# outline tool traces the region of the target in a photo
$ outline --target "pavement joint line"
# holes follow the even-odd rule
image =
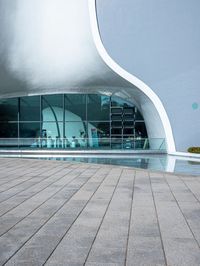
[[[101,227],[103,223],[105,217],[109,208],[111,202],[118,186],[120,180],[122,175],[123,169],[122,169],[116,184],[115,185],[114,189],[109,200],[105,211],[103,217],[102,215],[101,221],[99,225],[96,233],[93,240],[87,255],[85,260],[83,264],[85,266],[85,263],[86,265],[88,259],[93,246],[95,241],[97,237]]]
[[[6,214],[19,206],[26,201],[30,199],[47,188],[64,177],[65,177],[66,174],[66,172],[64,176],[62,176],[51,183],[49,184],[45,187],[40,190],[39,190],[35,193],[18,204],[4,213],[0,215],[0,218]],[[53,175],[47,176],[47,179],[53,176],[54,174],[55,173],[51,174]],[[75,169],[71,169],[73,170],[70,170],[67,174],[72,172]],[[46,179],[44,179],[41,181],[42,183],[42,181],[46,181]],[[39,181],[37,184],[33,184],[36,185],[39,183],[40,183]],[[23,192],[24,191],[20,191],[19,193]],[[10,198],[6,199],[9,200],[9,199]],[[61,169],[60,171],[62,171]],[[15,194],[14,196],[16,196]]]
[[[53,216],[55,216],[55,214],[69,202],[76,193],[78,193],[81,188],[86,185],[91,178],[91,176],[89,177],[87,177],[87,179],[73,194],[58,208],[44,223],[36,230],[34,234],[33,234],[18,248],[2,265],[2,266],[6,264],[11,258],[15,256],[15,255],[29,240],[34,237],[35,233],[36,235],[37,233],[44,225],[48,223]],[[69,183],[73,182],[76,178],[80,177],[82,173],[79,173],[81,174],[71,180]],[[98,170],[99,170],[98,168],[94,174],[95,175]],[[85,171],[89,169],[90,168],[86,168]],[[68,183],[67,185],[69,185]]]
[[[31,185],[30,186],[19,191],[14,194],[13,194],[7,198],[3,200],[0,201],[0,204],[14,197],[22,192],[26,191],[26,190],[31,188],[32,187],[33,187],[38,184],[42,182],[43,181],[47,180],[49,177],[47,177],[49,176],[45,177],[40,181]],[[1,214],[0,217],[2,216]]]
[[[95,194],[102,184],[106,179],[108,176],[109,178],[109,175],[113,168],[111,168],[113,167],[109,168],[109,172],[106,175],[102,180],[99,185],[93,193],[86,203],[83,207],[81,211],[78,214],[70,226],[62,237],[59,242],[55,247],[44,263],[41,265],[43,266],[47,263],[51,256],[57,248],[61,242],[67,234],[73,225],[79,217],[86,207]]]
[[[166,266],[170,265],[168,264],[166,255],[164,245],[163,239],[160,226],[158,214],[157,207],[155,201],[154,192],[153,194],[152,184],[151,180],[150,173],[148,170],[147,172],[150,184],[151,192],[153,200],[153,201],[155,212],[157,223],[158,228],[159,232],[160,239],[161,243],[161,245],[163,252],[164,261]],[[163,173],[162,176],[164,177]]]
[[[186,217],[185,216],[185,215],[180,206],[179,203],[176,198],[173,191],[172,190],[164,174],[165,181],[169,188],[171,193],[172,194],[179,209],[189,229],[191,233],[199,248],[200,250],[200,244],[196,238],[195,234],[194,234],[192,229],[191,228],[190,224],[188,222]]]
[[[5,257],[2,252],[2,258],[4,257],[3,265],[7,263],[12,264],[13,262],[18,263],[14,265],[30,265],[31,261],[28,256],[28,252],[40,251],[38,246],[31,246],[32,244],[36,245],[40,245],[39,241],[41,236],[46,233],[45,227],[50,231],[58,228],[59,224],[59,218],[63,217],[61,216],[56,214],[58,211],[61,215],[63,210],[59,211],[62,207],[67,210],[65,217],[71,213],[70,209],[71,205],[70,203],[64,202],[68,196],[68,202],[73,202],[74,195],[79,192],[80,188],[77,188],[77,185],[80,186],[81,182],[85,181],[87,177],[89,182],[93,176],[93,174],[95,165],[100,168],[95,171],[107,168],[102,165],[96,164],[87,164],[88,168],[84,169],[85,168],[81,166],[86,164],[81,162],[80,164],[72,163],[71,167],[76,173],[81,172],[83,169],[88,171],[88,174],[83,175],[84,180],[82,181],[78,178],[77,182],[75,182],[75,189],[70,190],[65,196],[65,190],[67,193],[67,186],[62,193],[58,191],[54,194],[58,194],[58,196],[53,195],[48,199],[37,207],[35,208],[36,212],[32,214],[24,215],[29,211],[29,207],[32,208],[38,202],[37,199],[41,202],[44,198],[54,192],[54,187],[57,189],[62,186],[64,187],[63,185],[68,179],[61,181],[55,180],[58,181],[58,185],[54,185],[53,186],[54,182],[48,185],[53,185],[51,189],[48,189],[45,194],[45,188],[38,192],[36,189],[40,189],[40,185],[34,189],[31,188],[42,182],[49,178],[49,175],[47,178],[44,174],[40,177],[38,173],[38,183],[32,185],[28,184],[32,182],[27,180],[28,187],[24,189],[22,184],[23,191],[15,192],[21,187],[17,185],[16,189],[13,189],[12,193],[16,193],[10,197],[14,199],[9,201],[10,196],[7,200],[1,202],[6,202],[9,204],[3,204],[3,210],[10,208],[10,206],[15,204],[15,197],[17,200],[16,202],[20,202],[22,197],[23,201],[13,208],[14,209],[21,205],[24,202],[24,197],[28,196],[31,200],[26,204],[24,204],[24,207],[28,207],[23,210],[23,205],[17,209],[12,213],[14,220],[18,219],[18,216],[24,216],[19,223],[16,228],[12,228],[11,232],[7,234],[1,239],[2,246],[2,251],[5,252]],[[169,216],[171,213],[170,206],[174,206],[177,207],[173,209],[172,212],[176,216],[180,217],[181,222],[183,226],[182,228],[183,232],[180,232],[180,241],[182,238],[182,233],[187,232],[188,234],[188,239],[190,239],[193,244],[195,253],[193,253],[192,249],[190,254],[190,248],[192,248],[192,244],[188,249],[187,243],[183,244],[183,249],[179,250],[179,243],[173,243],[173,252],[177,252],[176,256],[186,256],[186,260],[191,258],[195,259],[197,255],[197,265],[198,265],[199,259],[198,252],[200,247],[200,243],[196,242],[199,236],[199,231],[195,227],[199,225],[198,220],[197,212],[194,212],[195,223],[190,223],[190,217],[188,212],[192,212],[199,209],[200,198],[198,192],[200,178],[195,176],[190,181],[190,176],[186,176],[173,174],[170,175],[167,173],[155,171],[151,171],[133,168],[108,165],[108,168],[112,171],[111,169],[119,169],[122,175],[123,170],[128,168],[134,170],[132,173],[136,176],[137,172],[144,171],[144,175],[140,174],[138,175],[138,179],[142,178],[140,183],[141,189],[146,188],[146,185],[148,185],[148,190],[149,196],[152,194],[153,201],[151,205],[154,210],[153,216],[157,225],[156,226],[159,230],[157,235],[159,243],[158,249],[161,254],[163,262],[162,265],[167,265],[166,263],[171,260],[170,256],[174,254],[168,254],[168,242],[164,242],[169,240],[168,235],[165,236],[163,229],[162,219],[167,219],[164,209],[165,199],[168,203],[170,195],[170,199],[174,203],[165,206],[169,206]],[[54,263],[59,265],[59,256],[58,252],[61,251],[65,252],[63,244],[67,244],[68,236],[71,236],[72,232],[75,232],[75,225],[81,221],[84,215],[79,214],[79,218],[76,214],[84,211],[82,208],[86,209],[90,202],[93,202],[93,199],[88,199],[91,194],[95,188],[91,185],[86,187],[92,189],[88,195],[86,192],[88,189],[80,190],[86,193],[85,196],[81,198],[81,206],[78,204],[71,204],[76,209],[75,214],[73,211],[73,218],[69,220],[67,224],[64,223],[62,229],[58,235],[56,233],[56,240],[53,240],[53,242],[45,252],[40,252],[42,256],[42,263],[37,259],[39,265],[41,265],[45,260],[47,261],[42,265],[48,264],[49,260]],[[84,252],[84,256],[82,260],[80,265],[84,265],[88,263],[91,265],[99,265],[96,260],[92,263],[90,263],[90,257],[92,252],[95,247],[95,243],[98,243],[98,235],[100,235],[101,229],[106,221],[106,215],[110,216],[108,212],[112,210],[112,203],[110,203],[108,208],[107,203],[113,190],[115,187],[115,191],[113,194],[111,202],[114,202],[117,186],[119,189],[119,185],[120,184],[116,185],[117,178],[120,173],[114,171],[112,176],[115,176],[115,180],[112,184],[112,191],[109,189],[109,197],[107,199],[102,212],[98,219],[98,223],[95,224],[95,229],[92,233],[90,237],[90,241],[88,243],[87,248]],[[132,237],[130,229],[131,227],[130,221],[131,222],[132,211],[132,207],[134,204],[134,192],[137,193],[135,186],[137,179],[136,180],[132,178],[131,182],[129,182],[130,194],[129,202],[126,210],[127,215],[126,232],[125,236],[123,237],[124,241],[125,239],[123,247],[127,247],[126,248],[123,253],[122,258],[126,258],[118,265],[128,265],[132,263],[129,257],[129,253],[131,246],[130,238]],[[22,164],[21,164],[19,159],[20,167],[16,174],[16,179],[20,178],[19,173],[24,170],[26,175],[29,168],[30,174],[38,171],[39,165],[46,161],[42,160],[40,164],[32,161],[26,165],[27,159],[24,159]],[[14,170],[15,166],[19,165],[17,161],[15,162],[13,158],[8,164],[4,163],[4,167],[1,167],[2,161],[0,161],[0,175],[2,175],[0,178],[0,183],[3,179],[6,180],[3,175],[6,170],[5,164],[8,165],[8,169],[13,168]],[[98,184],[95,185],[96,188],[100,181],[104,176],[105,180],[109,174],[106,173],[110,170],[99,172],[101,175],[98,179]],[[55,161],[56,165],[61,167],[64,163],[66,167],[67,162],[59,162]],[[63,170],[58,167],[60,174],[56,175],[56,172],[54,178],[60,177]],[[173,257],[170,265],[176,265],[176,257]],[[6,225],[7,221],[7,215],[3,220],[6,229],[9,224]],[[80,230],[83,234],[81,238],[82,241],[86,235],[81,227]],[[55,255],[52,253],[57,249],[56,253],[58,261],[54,261]],[[35,226],[31,225],[32,217],[36,222]],[[12,216],[8,214],[9,221],[12,225]],[[52,172],[54,168],[51,164],[49,164],[50,172]],[[156,196],[156,192],[161,192],[161,198]],[[164,197],[166,191],[168,197],[166,199],[162,197],[162,192]],[[40,196],[36,196],[33,201],[31,198],[41,192]],[[29,195],[36,190],[37,192],[30,197]],[[45,237],[44,244],[50,239],[47,236],[47,240]],[[155,265],[158,261],[159,258],[155,257]],[[23,231],[24,226],[28,226],[26,231]],[[142,258],[138,258],[140,263],[144,260]],[[45,169],[47,172],[48,168],[48,164],[46,164]],[[169,231],[169,226],[166,220],[166,226]],[[11,249],[9,252],[9,244],[12,244]],[[75,237],[76,241],[79,240],[79,236]],[[71,174],[69,178],[73,178],[75,176]],[[138,198],[138,203],[140,203],[142,199]],[[58,219],[58,220],[53,218],[54,214]],[[30,190],[30,194],[29,191],[24,193],[24,190]],[[96,191],[94,192],[93,198],[95,198]],[[52,223],[56,220],[56,226]],[[55,243],[58,243],[57,247],[55,249]],[[88,252],[87,260],[84,260]],[[22,261],[21,258],[25,258],[27,260]],[[54,202],[54,199],[59,200],[58,202]],[[42,220],[39,219],[40,215],[42,215]],[[69,248],[69,255],[71,255],[72,250],[71,252]],[[64,239],[64,241],[60,240],[62,236]],[[72,167],[76,165],[78,169],[76,171],[76,167]],[[131,189],[133,182],[133,192]],[[158,186],[156,185],[154,190],[154,184],[158,184]],[[22,234],[22,239],[20,240],[21,232]],[[46,259],[49,253],[50,255],[47,260]],[[156,173],[155,177],[151,174]],[[45,176],[45,178],[40,181],[40,178],[43,178]],[[185,202],[190,204],[183,205]],[[10,189],[8,195],[11,195]],[[12,236],[13,238],[14,243],[12,243]],[[102,187],[101,183],[98,187]],[[29,201],[28,197],[25,201]],[[196,261],[193,259],[194,265]],[[92,171],[87,170],[92,168]],[[93,214],[96,214],[95,209]],[[171,235],[172,240],[174,235]],[[54,250],[51,254],[50,253],[54,248]],[[12,172],[14,175],[15,173],[13,170]],[[47,212],[45,209],[47,205]],[[100,221],[101,221],[101,225],[99,226]],[[149,182],[147,181],[149,176]],[[123,180],[120,177],[119,180]],[[65,205],[61,206],[61,203]],[[187,206],[186,210],[184,206]],[[5,242],[5,248],[3,247]],[[166,255],[166,261],[164,260]],[[48,222],[49,226],[46,225]],[[36,177],[35,175],[31,177]],[[44,204],[41,208],[40,206]],[[8,213],[11,211],[9,209]],[[164,216],[159,216],[162,214]],[[104,239],[103,243],[106,241]],[[129,247],[127,246],[129,242]],[[184,254],[182,253],[184,249]],[[133,256],[134,261],[135,256]],[[7,260],[8,256],[10,258]],[[71,186],[72,189],[74,186]],[[67,206],[70,206],[68,209]],[[45,214],[42,212],[45,211]],[[37,256],[37,253],[34,254]],[[25,164],[23,168],[23,164]],[[113,218],[111,214],[111,218]],[[176,222],[174,219],[174,223]],[[40,229],[44,227],[44,229]],[[89,248],[90,250],[88,254]],[[6,259],[6,263],[4,263]],[[38,162],[37,160],[34,161]],[[14,226],[18,223],[17,222]],[[16,240],[18,239],[21,241]],[[72,263],[73,265],[73,258]],[[158,177],[158,179],[155,178]],[[19,194],[19,196],[16,195]],[[65,236],[62,235],[65,234]]]
[[[2,182],[1,181],[0,186],[4,185],[16,179],[16,180],[22,177],[28,173],[24,173],[26,174],[21,174],[18,176],[15,175],[13,178],[13,175],[10,175],[4,178],[0,177],[0,180],[3,181],[3,179],[8,180],[4,182]],[[31,177],[35,177],[38,175],[35,175]]]
[[[0,236],[0,237],[7,233],[9,231],[15,226],[31,214],[45,203],[54,196],[67,186],[69,182],[65,184],[66,185],[61,188],[56,192],[49,197],[35,208],[29,213],[26,215],[16,223],[3,233]],[[58,181],[64,177],[65,177],[65,175],[63,176],[54,182],[53,183],[57,182]],[[79,174],[77,175],[79,176],[75,176],[74,179],[78,178],[83,172]],[[49,186],[48,184],[48,188],[51,184],[52,186],[52,182]],[[87,169],[86,167],[85,172]],[[73,168],[72,171],[74,170]],[[71,181],[73,181],[72,179]]]
[[[7,178],[13,174],[13,172],[12,174],[13,170],[9,172],[8,170],[8,174],[2,177],[5,178],[3,179]],[[8,183],[12,180],[16,179],[17,178],[16,177],[12,179],[0,184],[1,185]],[[19,174],[21,175],[17,177],[18,178],[22,177],[27,173],[23,174]],[[2,178],[1,176],[0,179]],[[16,174],[16,171],[15,172]],[[17,170],[17,172],[18,172],[18,171]],[[10,174],[10,172],[11,172],[11,173]]]
[[[1,186],[10,182],[16,179],[16,177],[14,177],[14,178],[5,182],[0,184],[0,186]],[[24,177],[24,176],[29,174],[29,172],[27,173],[25,173],[17,177],[17,179],[22,178],[20,177]],[[39,176],[43,173],[45,172],[45,170],[39,173],[34,176],[31,177],[33,178]],[[10,188],[8,189],[4,191],[0,191],[0,193],[4,192],[10,189]],[[15,187],[17,185],[19,185],[17,184],[12,187],[11,188]],[[41,168],[43,168],[42,165]],[[10,174],[7,176],[8,177]],[[22,183],[18,183],[20,184]]]
[[[43,181],[48,180],[48,178],[49,178],[55,174],[53,174],[49,176],[44,176],[44,178],[40,181],[35,184],[33,184],[26,188],[12,195],[6,199],[5,199],[1,201],[0,200],[0,204],[6,201],[22,192],[40,183]],[[32,177],[33,179],[38,177],[42,177],[39,175],[37,176]],[[63,171],[63,169],[62,169],[59,171],[57,172]],[[0,217],[2,216],[1,214]],[[28,179],[27,181],[29,181]]]
[[[124,266],[128,265],[127,264],[127,260],[129,245],[129,240],[131,227],[131,223],[133,211],[133,200],[135,188],[136,170],[135,172],[134,170],[134,176],[133,185],[131,199],[130,214],[129,219],[128,232],[127,239],[125,257]]]
[[[0,194],[8,191],[12,189],[25,183],[26,182],[30,181],[32,179],[36,177],[31,177],[21,182],[14,185],[9,188],[2,191],[0,191]]]
[[[10,172],[7,168],[6,170],[6,172],[9,174],[4,177],[6,177],[10,175],[10,173],[14,173],[13,172],[15,173],[17,169],[18,170],[25,167],[24,166],[24,165],[20,164],[17,166],[16,165],[14,170],[11,168]],[[5,169],[6,167],[6,165],[4,165],[3,169]],[[3,158],[0,158],[0,163],[2,160],[1,159]],[[10,167],[8,165],[10,164],[8,163],[7,167]],[[12,163],[10,163],[11,165],[12,167]]]
[[[4,177],[8,176],[9,174],[11,171],[11,173],[16,171],[17,170],[18,170],[24,166],[20,164],[17,166],[16,167],[14,171],[11,167],[10,171],[7,169],[7,171],[8,175],[7,175]],[[6,166],[5,164],[3,168],[4,170],[6,167],[10,167],[8,165]]]
[[[112,168],[110,168],[109,171],[101,181],[95,190],[86,202],[83,207],[78,214],[67,230],[64,234],[60,239],[60,240],[54,248],[50,254],[42,265],[43,266],[46,264],[51,257],[52,255],[58,247],[61,242],[67,234],[71,228],[77,220],[86,207],[93,197],[97,191],[106,179],[107,178],[108,178],[110,173],[112,170]],[[90,178],[91,180],[91,177]]]
[[[194,196],[198,203],[200,203],[200,200],[195,194],[192,190],[187,184],[184,180],[181,179],[184,184],[187,188],[192,194]]]

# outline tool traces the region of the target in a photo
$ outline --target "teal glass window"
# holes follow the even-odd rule
[[[87,142],[87,126],[85,122],[81,121],[76,121],[78,122],[66,122],[65,125],[65,137],[72,145],[73,147],[73,143],[76,142],[77,146],[81,147],[86,146]]]
[[[30,96],[8,99],[0,99],[0,138],[21,138],[22,145],[29,145],[29,147],[52,148],[94,148],[98,149],[105,148],[117,148],[135,149],[144,146],[140,140],[148,137],[144,119],[136,106],[128,99],[123,99],[117,96],[111,96],[96,94],[76,94],[63,94],[34,96]]]
[[[61,94],[57,94],[59,95],[48,95],[42,96],[42,121],[50,121],[54,122],[63,121],[63,97],[65,97]]]
[[[9,99],[0,99],[0,121],[18,121],[18,98],[11,98]]]
[[[82,121],[86,120],[86,95],[82,94],[66,94],[65,97],[65,121]]]
[[[90,121],[109,121],[110,119],[110,97],[108,96],[96,94],[88,94],[87,99],[87,119]]]
[[[20,121],[40,121],[40,96],[30,96],[32,97],[26,96],[28,97],[21,97],[20,100]]]
[[[147,134],[146,127],[144,122],[136,122],[135,125],[135,137],[137,138],[141,138],[139,137],[143,138],[147,138]]]
[[[28,122],[24,123],[22,122],[20,123],[19,124],[19,137],[22,138],[36,138],[40,137],[40,122],[34,122],[30,123]]]
[[[48,138],[63,138],[63,123],[61,122],[47,122],[43,121],[41,127],[41,137]]]
[[[11,122],[3,122],[5,123],[0,123],[0,138],[17,138],[18,136],[18,124],[14,122],[15,123]]]

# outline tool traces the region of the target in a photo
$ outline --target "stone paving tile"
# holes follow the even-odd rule
[[[136,237],[136,238],[132,240],[131,247],[128,251],[127,258],[127,265],[134,266],[141,266],[145,265],[154,266],[162,265],[162,266],[166,265],[164,257],[160,238],[158,237]],[[173,264],[168,264],[171,265]]]
[[[135,191],[134,189],[133,199],[132,212],[130,224],[130,229],[128,245],[127,256],[126,261],[128,265],[133,265],[137,266],[144,265],[165,265],[165,258],[161,240],[160,235],[160,231],[155,206],[150,179],[149,178],[148,173],[145,173],[145,178],[146,190],[148,187],[148,191],[149,205],[138,205],[139,197],[135,195]],[[135,184],[137,185],[141,178],[136,172],[136,177]],[[158,183],[160,183],[160,177],[153,173],[152,175],[156,178]]]
[[[164,246],[168,265],[183,266],[199,266],[200,264],[200,251],[194,239],[180,238],[166,238],[162,241],[164,241]]]
[[[200,203],[198,202],[194,204],[195,203],[187,202],[181,202],[180,205],[182,211],[188,224],[189,225],[192,232],[200,247]]]
[[[97,235],[89,254],[87,260],[90,264],[92,262],[105,263],[118,263],[123,265],[125,261],[126,257],[126,250],[128,235],[129,228],[130,212],[132,204],[132,197],[135,174],[135,170],[123,170],[121,176],[120,180],[116,189],[113,197],[108,208],[103,221]]]
[[[67,185],[71,178],[76,177],[73,175],[68,175],[67,177],[65,176],[61,178],[57,181],[46,188],[32,197],[27,201],[24,202],[9,212],[2,216],[0,226],[1,224],[0,231],[0,235],[4,234],[7,230],[13,226],[25,217],[31,213],[53,196],[64,186]]]
[[[94,174],[92,178],[81,188],[77,186],[77,194],[66,204],[48,221],[46,225],[41,228],[31,240],[31,241],[26,244],[14,258],[9,261],[9,264],[17,260],[17,261],[26,260],[30,258],[29,252],[30,248],[33,252],[34,250],[33,254],[37,253],[39,255],[31,257],[32,263],[37,261],[42,263],[46,260],[60,240],[63,235],[66,231],[71,223],[75,220],[78,214],[83,207],[87,201],[84,197],[81,201],[79,195],[87,192],[88,187],[90,180],[93,182],[93,190],[91,190],[91,194],[93,194],[95,189],[99,186],[99,182],[105,177],[101,174],[102,170],[101,170]],[[34,218],[38,218],[38,213],[36,213]],[[85,180],[82,176],[80,179]],[[31,230],[28,230],[29,235]],[[86,180],[89,178],[85,176]],[[45,243],[46,241],[46,245],[42,245]],[[96,181],[94,185],[94,180]],[[73,188],[73,184],[71,182],[72,186]],[[41,216],[43,212],[39,215]]]
[[[162,235],[163,237],[188,238],[193,238],[193,236],[181,212],[175,202],[173,206],[170,204],[171,205],[159,204],[157,201],[156,203],[158,215],[159,223],[161,230]]]
[[[200,201],[200,182],[196,179],[192,179],[191,181],[189,180],[184,180],[184,182],[186,185],[198,200]]]
[[[120,266],[124,265],[137,266],[156,266],[160,265],[173,266],[200,266],[200,177],[184,176],[158,172],[153,172],[125,167],[57,161],[7,158],[0,158],[0,265],[32,266],[36,265],[91,266]]]
[[[12,245],[6,255],[2,259],[6,261],[12,253],[16,252],[22,245],[25,242],[35,233],[40,229],[42,225],[46,223],[49,219],[53,217],[61,207],[65,205],[65,204],[71,197],[74,193],[78,191],[83,184],[88,181],[89,177],[78,177],[82,180],[76,190],[70,188],[70,184],[62,189],[59,193],[63,194],[65,192],[63,196],[58,201],[58,198],[53,197],[44,204],[37,209],[31,214],[20,222],[0,238],[0,247],[2,243],[4,246],[10,245],[10,241],[6,241],[12,237]],[[71,183],[73,188],[73,183],[77,181],[77,177],[76,179],[72,179]],[[67,215],[71,215],[71,211],[68,211]],[[71,207],[72,211],[75,207],[74,205]],[[19,234],[20,238],[17,238]],[[57,193],[56,197],[59,194]],[[80,206],[80,201],[79,204]],[[40,247],[41,250],[41,246]]]
[[[86,264],[84,265],[89,266],[120,266],[123,264],[115,263],[97,263],[93,262],[89,263],[91,262],[86,262]]]
[[[46,264],[49,265],[55,265],[57,260],[61,256],[63,260],[64,260],[70,265],[74,262],[73,258],[78,254],[81,254],[76,258],[76,262],[81,262],[83,263],[87,256],[93,242],[96,234],[106,211],[107,207],[111,200],[121,174],[121,170],[113,169],[108,175],[94,195],[89,202],[66,236],[62,240],[51,256],[48,260]],[[107,196],[105,201],[100,206],[102,207],[96,209],[96,217],[86,220],[85,209],[88,215],[90,204],[93,200],[97,201],[98,197],[105,188],[107,188]],[[87,236],[87,241],[81,241],[81,236],[82,234]]]

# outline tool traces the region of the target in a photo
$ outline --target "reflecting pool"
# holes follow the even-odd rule
[[[117,155],[75,155],[53,155],[49,156],[45,155],[40,155],[38,158],[38,155],[24,155],[12,156],[15,157],[30,158],[50,160],[68,161],[75,162],[79,162],[101,164],[105,164],[122,166],[138,168],[158,171],[162,171],[180,174],[191,175],[200,175],[200,158],[181,157],[162,154],[160,155],[140,155],[125,155],[121,156]]]

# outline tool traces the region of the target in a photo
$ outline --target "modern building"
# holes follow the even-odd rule
[[[200,115],[199,100],[200,95],[199,86],[199,70],[200,62],[199,43],[200,35],[199,28],[200,20],[197,11],[200,5],[197,0],[192,4],[187,1],[126,0],[126,2],[119,0],[112,1],[102,0],[14,0],[10,1],[0,0],[0,140],[1,147],[40,149],[44,148],[75,149],[102,149],[106,150],[115,149],[152,151],[173,153],[177,151],[186,151],[189,146],[200,146],[200,126],[199,119]]]

